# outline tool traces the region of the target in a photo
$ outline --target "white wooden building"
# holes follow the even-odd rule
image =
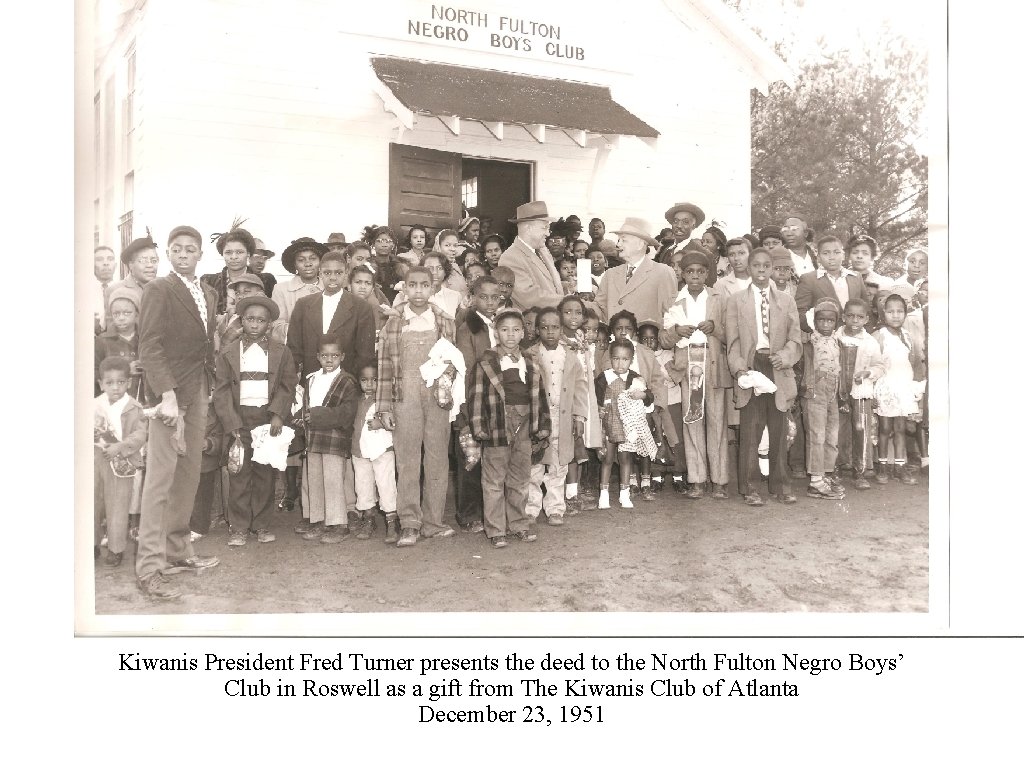
[[[611,231],[626,215],[646,217],[656,229],[666,225],[661,214],[675,201],[692,200],[735,233],[749,228],[750,90],[793,77],[787,66],[719,0],[640,0],[612,6],[575,2],[477,0],[456,7],[422,0],[391,0],[362,4],[322,0],[97,0],[94,110],[94,242],[116,247],[150,228],[162,249],[169,228],[187,222],[205,234],[226,229],[235,215],[248,216],[248,228],[278,254],[289,241],[304,234],[323,240],[335,230],[354,240],[366,224],[451,226],[465,203],[502,231],[516,204],[542,198],[555,216],[602,217]],[[220,268],[216,250],[207,247],[199,272]]]

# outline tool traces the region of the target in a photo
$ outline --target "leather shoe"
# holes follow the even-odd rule
[[[728,499],[728,494],[725,485],[715,484],[713,482],[712,487],[711,499]]]
[[[396,547],[406,547],[415,545],[419,538],[419,531],[416,529],[406,528],[408,529],[402,529],[401,537],[397,540]]]
[[[168,567],[162,572],[167,575],[188,571],[198,572],[219,565],[219,558],[213,556],[207,557],[203,557],[196,555],[190,558],[182,559],[170,562]]]
[[[758,506],[756,507],[764,506],[764,502],[759,493],[755,492],[754,493],[746,494],[743,497],[745,503],[750,506]]]
[[[855,475],[853,479],[853,485],[854,489],[859,490],[868,490],[872,488],[870,482],[862,475]]]
[[[696,500],[704,497],[704,483],[692,483],[689,489],[686,493],[686,497],[689,499]]]
[[[795,504],[797,500],[796,496],[790,493],[780,493],[775,495],[776,500],[780,503],[787,504]]]
[[[646,502],[651,502],[655,501],[655,498],[653,490],[651,486],[641,486],[641,499]]]
[[[181,593],[179,589],[167,581],[160,572],[157,572],[144,579],[137,579],[137,586],[144,596],[154,599],[165,600],[171,600],[181,598]]]
[[[685,494],[687,490],[686,484],[684,480],[673,479],[672,485],[675,492]]]

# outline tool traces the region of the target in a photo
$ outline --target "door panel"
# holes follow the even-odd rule
[[[461,198],[462,158],[460,154],[391,143],[390,148],[389,224],[403,243],[412,224],[425,224],[431,239],[440,229],[456,227],[461,218]]]

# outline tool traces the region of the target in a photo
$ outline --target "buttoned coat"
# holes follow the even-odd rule
[[[556,306],[564,296],[564,289],[550,253],[542,247],[540,256],[517,237],[507,250],[503,252],[499,260],[499,266],[511,268],[515,275],[515,284],[511,298],[514,306],[522,311],[534,306],[542,307]]]
[[[831,298],[839,305],[841,320],[844,307],[838,297],[831,279],[825,274],[819,277],[818,272],[814,270],[799,277],[795,298],[802,330],[809,333],[812,329],[806,318],[806,313],[820,298]],[[846,274],[844,278],[848,287],[849,299],[867,299],[866,288],[862,276]]]
[[[638,323],[648,319],[659,319],[672,304],[678,293],[676,277],[673,268],[655,261],[647,255],[638,266],[627,284],[626,279],[627,263],[605,271],[596,298],[597,310],[605,323],[620,310],[628,310],[635,315]]]
[[[213,396],[213,405],[224,431],[229,433],[242,428],[240,405],[241,339],[227,346],[217,359],[216,384]],[[287,348],[277,340],[271,338],[268,353],[268,408],[271,414],[277,414],[286,424],[290,419],[298,378],[293,357]]]
[[[149,402],[160,400],[163,392],[174,390],[179,408],[190,405],[196,396],[207,397],[214,369],[213,335],[215,323],[216,294],[206,286],[202,286],[207,309],[207,318],[202,318],[190,291],[178,276],[171,274],[153,280],[144,286],[139,325],[139,358],[145,372],[145,388]]]
[[[557,435],[558,456],[554,455],[553,447],[550,443],[540,463],[563,466],[567,465],[572,461],[575,450],[573,434],[573,425],[574,417],[587,418],[589,394],[587,384],[588,380],[576,352],[563,345],[565,352],[565,364],[562,374],[558,408],[557,412],[551,411],[552,433]],[[541,377],[543,387],[548,388],[539,356],[543,348],[542,343],[538,341],[523,352],[533,360]],[[548,405],[550,410],[551,406],[550,399]]]
[[[367,302],[348,291],[341,291],[341,297],[327,332],[339,336],[342,345],[341,350],[345,356],[341,366],[355,377],[360,368],[375,361],[376,324],[374,309]],[[322,368],[317,358],[320,340],[323,336],[323,294],[317,293],[297,299],[288,325],[287,344],[292,353],[301,379]]]
[[[775,402],[778,410],[785,411],[790,408],[797,396],[797,385],[793,365],[801,359],[802,345],[796,304],[792,297],[771,285],[769,289],[769,348],[771,353],[781,353],[785,366],[774,371],[774,380],[777,387]],[[734,380],[738,372],[752,370],[754,363],[760,319],[753,292],[756,288],[752,285],[745,290],[730,296],[726,305],[726,339],[728,364]],[[735,408],[745,407],[752,395],[752,389],[744,389],[735,384],[734,389]]]

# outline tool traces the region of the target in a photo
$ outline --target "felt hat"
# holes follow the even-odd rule
[[[665,218],[671,224],[674,216],[679,212],[685,211],[691,213],[696,219],[696,226],[700,226],[705,219],[705,214],[699,207],[692,203],[686,202],[676,204],[665,212]]]
[[[252,273],[246,272],[234,279],[229,281],[229,286],[234,286],[243,283],[251,284],[257,286],[261,291],[265,292],[265,288],[263,283],[259,276]]]
[[[795,267],[790,251],[782,246],[774,246],[769,251],[772,262],[772,267],[784,266]]]
[[[709,261],[709,263],[716,258],[714,254],[703,245],[699,240],[692,239],[683,246],[682,251],[685,252],[696,252],[704,255]]]
[[[517,207],[515,218],[509,219],[509,223],[518,223],[527,221],[540,220],[550,221],[551,219],[548,213],[546,203],[542,201],[532,201]]]
[[[688,265],[697,264],[702,266],[710,272],[711,266],[711,260],[705,249],[698,250],[693,248],[685,248],[681,251],[680,268],[684,270]]]
[[[627,217],[619,230],[612,231],[612,234],[623,235],[631,235],[639,238],[645,241],[650,246],[657,246],[660,244],[650,234],[652,227],[650,223],[645,220],[634,217]]]
[[[758,238],[762,243],[767,238],[773,238],[782,241],[783,239],[781,229],[782,228],[772,223],[761,228],[758,233]]]
[[[814,310],[815,314],[824,311],[832,311],[839,317],[842,313],[838,301],[829,297],[821,297],[814,303]]]
[[[168,236],[168,246],[177,237],[183,235],[189,236],[195,239],[200,243],[202,242],[202,238],[199,232],[194,227],[186,225],[180,225],[173,228]]]
[[[276,302],[264,295],[247,296],[237,302],[235,308],[236,313],[241,317],[244,313],[245,309],[255,304],[266,307],[270,314],[270,321],[273,322],[279,318],[280,310]]]
[[[295,262],[295,258],[298,252],[305,250],[312,250],[321,258],[328,249],[326,245],[320,243],[309,237],[301,237],[292,241],[289,246],[284,249],[281,259],[282,265],[289,273],[296,274]]]
[[[122,252],[120,258],[121,263],[126,265],[130,263],[132,258],[141,250],[150,249],[156,249],[156,245],[147,234],[147,237],[134,239]]]
[[[107,298],[107,307],[112,306],[114,301],[119,299],[123,299],[131,301],[135,307],[137,312],[140,308],[138,292],[130,288],[124,286],[120,286],[111,291]]]
[[[274,251],[267,249],[263,241],[257,238],[256,237],[255,241],[255,253],[263,254],[267,258],[272,258],[276,255]]]

